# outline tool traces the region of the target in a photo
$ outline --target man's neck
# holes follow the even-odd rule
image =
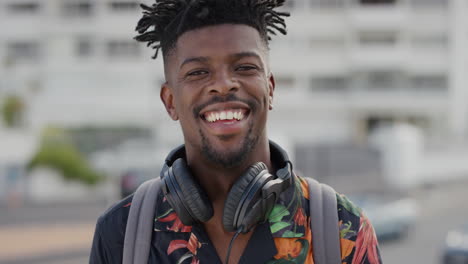
[[[232,186],[246,171],[253,164],[260,161],[266,164],[270,171],[272,170],[272,164],[270,158],[270,150],[268,140],[265,140],[265,143],[259,141],[254,150],[250,153],[249,153],[247,158],[237,166],[228,168],[213,163],[200,155],[191,155],[187,152],[187,161],[193,176],[197,179],[200,184],[207,194],[214,206],[218,203],[224,204],[224,201]]]

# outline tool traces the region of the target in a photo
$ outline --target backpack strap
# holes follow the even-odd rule
[[[313,249],[314,264],[341,264],[341,253],[339,229],[339,224],[336,194],[335,190],[331,187],[325,184],[322,184],[311,178],[304,178],[307,180],[309,188],[309,200]]]
[[[156,210],[156,205],[157,197],[161,188],[161,181],[159,177],[145,182],[138,188],[133,197],[127,222],[124,242],[123,259],[122,264],[140,264],[147,263],[150,250],[151,238],[153,231],[154,214]]]

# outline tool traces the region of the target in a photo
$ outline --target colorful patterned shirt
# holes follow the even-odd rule
[[[304,179],[297,177],[296,184],[283,193],[271,212],[268,221],[257,226],[244,251],[239,263],[254,263],[281,264],[298,263],[313,264],[312,236],[310,227],[309,206],[308,200],[310,196],[307,183]],[[154,232],[152,237],[150,255],[148,263],[190,263],[194,264],[199,263],[213,264],[222,262],[202,225],[184,226],[161,192],[158,198],[158,208],[155,214]],[[342,264],[382,264],[376,237],[372,226],[368,219],[359,208],[352,204],[345,196],[337,194],[340,238]],[[98,220],[90,260],[90,264],[105,263],[121,263],[123,240],[128,213],[131,202],[131,196],[116,205],[109,210]]]

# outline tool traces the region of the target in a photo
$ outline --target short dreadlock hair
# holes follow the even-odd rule
[[[172,49],[180,36],[185,32],[207,26],[223,24],[242,24],[250,26],[256,29],[268,48],[268,41],[271,40],[270,34],[274,35],[278,32],[282,34],[286,35],[286,25],[283,17],[289,16],[289,13],[275,11],[274,9],[283,5],[286,0],[157,0],[151,7],[144,4],[140,5],[143,10],[143,16],[138,22],[136,30],[139,34],[135,38],[137,41],[146,42],[148,46],[156,50],[153,59],[156,58],[161,48],[164,56]]]

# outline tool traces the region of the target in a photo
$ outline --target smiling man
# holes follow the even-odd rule
[[[191,168],[194,172],[198,171],[212,184],[219,184],[226,192],[233,181],[254,161],[269,161],[268,142],[265,127],[268,112],[272,102],[274,86],[273,75],[268,71],[267,48],[256,29],[246,25],[223,24],[216,26],[209,26],[189,31],[180,36],[171,53],[165,57],[166,81],[162,88],[161,97],[172,119],[180,121],[186,145],[187,160],[192,162]],[[224,175],[229,167],[232,175],[221,177],[200,172],[207,171]]]
[[[162,190],[156,200],[148,263],[314,263],[309,199],[313,199],[314,194],[309,192],[307,181],[295,174],[284,150],[268,139],[266,125],[272,105],[275,87],[274,76],[269,67],[269,34],[286,33],[284,18],[288,14],[275,11],[285,0],[159,0],[151,6],[142,5],[144,13],[136,28],[139,33],[136,39],[156,49],[155,58],[162,49],[166,81],[161,88],[161,98],[170,117],[179,122],[184,136],[184,144],[169,154],[161,172]],[[340,231],[340,237],[341,263],[381,263],[377,241],[372,226],[363,213],[343,196],[336,193],[338,218],[336,225]],[[133,196],[129,196],[112,207],[99,218],[95,233],[90,263],[122,263],[123,242]]]

